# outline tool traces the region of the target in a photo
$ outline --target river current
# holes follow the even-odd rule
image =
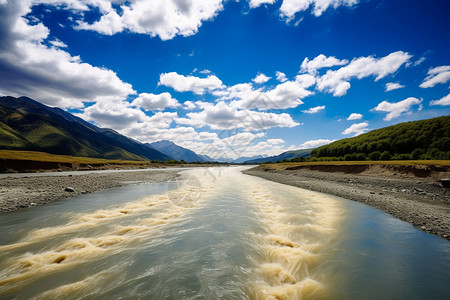
[[[410,225],[371,207],[344,199],[289,186],[242,174],[243,167],[225,167],[221,168],[197,168],[183,171],[177,180],[167,183],[132,185],[102,191],[41,206],[0,215],[0,299],[447,299],[450,295],[450,242],[415,229]]]

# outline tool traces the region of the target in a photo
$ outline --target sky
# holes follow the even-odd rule
[[[275,155],[288,150],[311,148],[398,123],[450,115],[450,2],[445,0],[424,1],[408,0],[207,0],[0,0],[0,95],[27,96],[46,105],[60,107],[98,126],[110,128],[142,142],[151,142],[166,139],[199,153],[214,157],[249,157],[262,154]]]

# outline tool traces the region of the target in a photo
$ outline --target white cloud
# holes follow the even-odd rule
[[[0,27],[2,31],[0,38],[0,93],[13,96],[28,96],[50,106],[58,106],[63,108],[72,107],[80,108],[84,106],[83,102],[92,102],[104,100],[117,101],[135,93],[131,85],[122,81],[113,71],[83,63],[80,57],[71,55],[63,49],[64,45],[61,41],[53,39],[49,42],[51,47],[45,46],[45,41],[50,38],[49,29],[41,23],[31,26],[24,17],[31,11],[30,2],[26,1],[8,1],[0,6]]]
[[[147,34],[153,37],[158,36],[163,40],[173,39],[176,35],[189,36],[197,33],[203,22],[212,19],[223,9],[222,0],[211,0],[207,1],[199,0],[151,0],[153,1],[142,0],[120,1],[120,8],[123,12],[119,13],[114,9],[109,1],[90,0],[86,0],[87,7],[85,9],[93,11],[100,7],[101,18],[93,23],[88,23],[83,20],[79,21],[77,29],[92,30],[107,35],[112,35],[124,31],[142,34]],[[57,1],[67,3],[72,1],[67,0],[65,1]]]
[[[197,108],[197,106],[194,102],[190,101],[185,101],[183,104],[183,108],[186,110],[192,110],[196,108]]]
[[[260,84],[265,83],[271,79],[271,77],[266,76],[266,75],[262,73],[258,75],[253,79],[252,80],[252,81],[258,84]]]
[[[300,100],[314,93],[304,88],[305,83],[301,81],[285,81],[287,82],[281,83],[274,88],[268,91],[263,91],[263,88],[255,89],[250,83],[238,84],[214,94],[221,96],[220,100],[233,100],[230,105],[241,109],[253,109],[264,110],[279,109],[294,108],[304,103]]]
[[[367,122],[357,123],[353,124],[342,132],[341,134],[342,134],[346,135],[351,133],[355,133],[354,137],[355,136],[362,134],[368,130],[368,122],[366,121]]]
[[[115,128],[113,129],[119,130],[127,127],[137,122],[141,122],[145,121],[148,117],[145,113],[138,109],[132,108],[130,107],[128,102],[124,101],[102,101],[98,101],[93,105],[85,108],[83,113],[78,115],[80,117],[88,121],[92,121],[102,127]]]
[[[422,88],[429,88],[433,87],[438,84],[443,84],[450,80],[450,66],[442,66],[438,67],[432,68],[427,72],[427,76],[424,81],[420,86]]]
[[[340,6],[346,6],[351,7],[357,4],[360,0],[284,0],[280,8],[281,15],[288,18],[288,20],[293,19],[296,13],[301,12],[308,10],[310,6],[313,6],[312,13],[317,17],[321,16],[324,11],[331,7],[335,9]]]
[[[250,9],[251,8],[256,8],[264,4],[272,4],[276,2],[278,0],[249,0]]]
[[[225,88],[221,80],[214,75],[210,75],[205,78],[201,78],[193,76],[186,76],[178,74],[175,72],[168,73],[164,73],[160,75],[159,85],[167,86],[172,88],[179,92],[185,92],[189,91],[198,94],[203,94],[207,91],[210,92],[215,90]]]
[[[417,66],[424,62],[426,59],[425,57],[421,57],[421,58],[417,60],[417,61],[413,63],[413,66]]]
[[[384,120],[388,121],[398,117],[409,112],[409,111],[412,106],[420,104],[423,101],[413,97],[410,97],[406,99],[399,102],[393,103],[389,103],[391,102],[384,101],[380,103],[372,110],[376,111],[387,112],[389,113],[385,116]]]
[[[333,93],[333,95],[339,97],[345,95],[350,87],[351,86],[349,82],[352,78],[360,79],[372,76],[376,76],[374,81],[377,81],[387,76],[387,75],[395,73],[402,65],[409,61],[412,56],[404,51],[398,51],[378,59],[371,56],[367,57],[362,57],[354,59],[348,65],[336,70],[329,70],[322,76],[318,79],[317,86],[318,90]]]
[[[312,114],[318,113],[319,112],[325,109],[325,106],[316,106],[318,107],[314,107],[307,110],[302,110],[303,113]]]
[[[340,60],[332,56],[327,58],[324,54],[320,54],[312,60],[305,58],[301,65],[300,70],[301,72],[305,72],[313,74],[316,74],[318,69],[325,68],[329,68],[335,66],[340,66],[345,65],[349,63],[348,60]]]
[[[337,140],[322,139],[318,139],[316,140],[311,140],[307,141],[300,145],[300,148],[303,149],[310,149],[315,148],[332,143],[333,142]]]
[[[350,116],[348,116],[347,120],[358,120],[362,119],[363,115],[362,114],[352,113],[351,112]]]
[[[54,46],[54,47],[61,48],[67,48],[68,46],[63,42],[58,39],[55,39],[51,41],[50,40],[50,44]]]
[[[281,82],[284,82],[288,80],[288,79],[285,74],[286,73],[279,72],[281,71],[276,71],[276,79]]]
[[[390,91],[398,89],[404,88],[405,86],[395,82],[389,82],[391,83],[386,83],[385,90],[386,91]]]
[[[204,74],[208,74],[212,73],[210,70],[206,69],[199,71],[199,73]]]
[[[363,116],[362,114],[356,113],[351,113],[347,119],[348,120],[358,120],[362,118]]]
[[[269,107],[274,107],[272,108],[279,109],[294,108],[304,103],[300,100],[314,93],[307,90],[301,85],[303,84],[296,81],[287,81],[278,85],[274,89],[267,92],[264,94],[267,96]]]
[[[229,130],[238,128],[242,128],[246,131],[260,131],[275,127],[294,127],[299,125],[299,123],[294,122],[289,114],[285,113],[280,114],[260,112],[248,110],[239,110],[234,107],[230,106],[223,102],[220,102],[214,105],[210,104],[205,105],[203,111],[199,112],[188,113],[186,118],[181,118],[177,119],[177,123],[191,126],[199,128],[207,126],[215,130]]]
[[[171,94],[165,92],[160,94],[144,93],[139,94],[139,97],[134,100],[131,105],[143,108],[148,111],[149,110],[163,110],[167,108],[174,108],[180,106],[178,99],[172,98]]]
[[[445,96],[442,98],[438,100],[434,100],[430,102],[430,106],[439,105],[444,106],[446,106],[450,105],[450,94],[446,95],[448,96]]]

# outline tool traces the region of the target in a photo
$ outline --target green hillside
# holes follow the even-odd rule
[[[321,160],[364,160],[368,159],[373,160],[392,160],[425,159],[432,159],[445,160],[450,159],[450,116],[444,116],[431,119],[403,123],[371,131],[367,133],[351,138],[339,140],[328,145],[320,147],[312,151],[312,157]]]
[[[86,122],[81,119],[59,109],[48,107],[28,98],[0,97],[0,149],[9,150],[38,151],[52,154],[109,159],[134,160],[132,161],[154,160],[165,161],[172,158],[158,151],[119,134],[113,130],[100,128]]]
[[[273,163],[290,160],[298,158],[309,158],[311,153],[311,149],[302,149],[300,150],[293,150],[285,152],[282,153],[276,156],[267,157],[245,161],[245,163],[249,164],[264,163],[272,162]]]

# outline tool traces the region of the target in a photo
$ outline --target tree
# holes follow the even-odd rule
[[[412,159],[416,160],[420,159],[421,155],[425,154],[425,151],[423,149],[419,148],[418,148],[414,150],[413,150],[411,154]]]
[[[380,160],[381,154],[381,152],[379,151],[375,151],[369,154],[369,159],[373,161],[377,161]]]
[[[383,151],[385,152],[381,153],[380,160],[386,161],[391,159],[392,156],[389,151]]]

